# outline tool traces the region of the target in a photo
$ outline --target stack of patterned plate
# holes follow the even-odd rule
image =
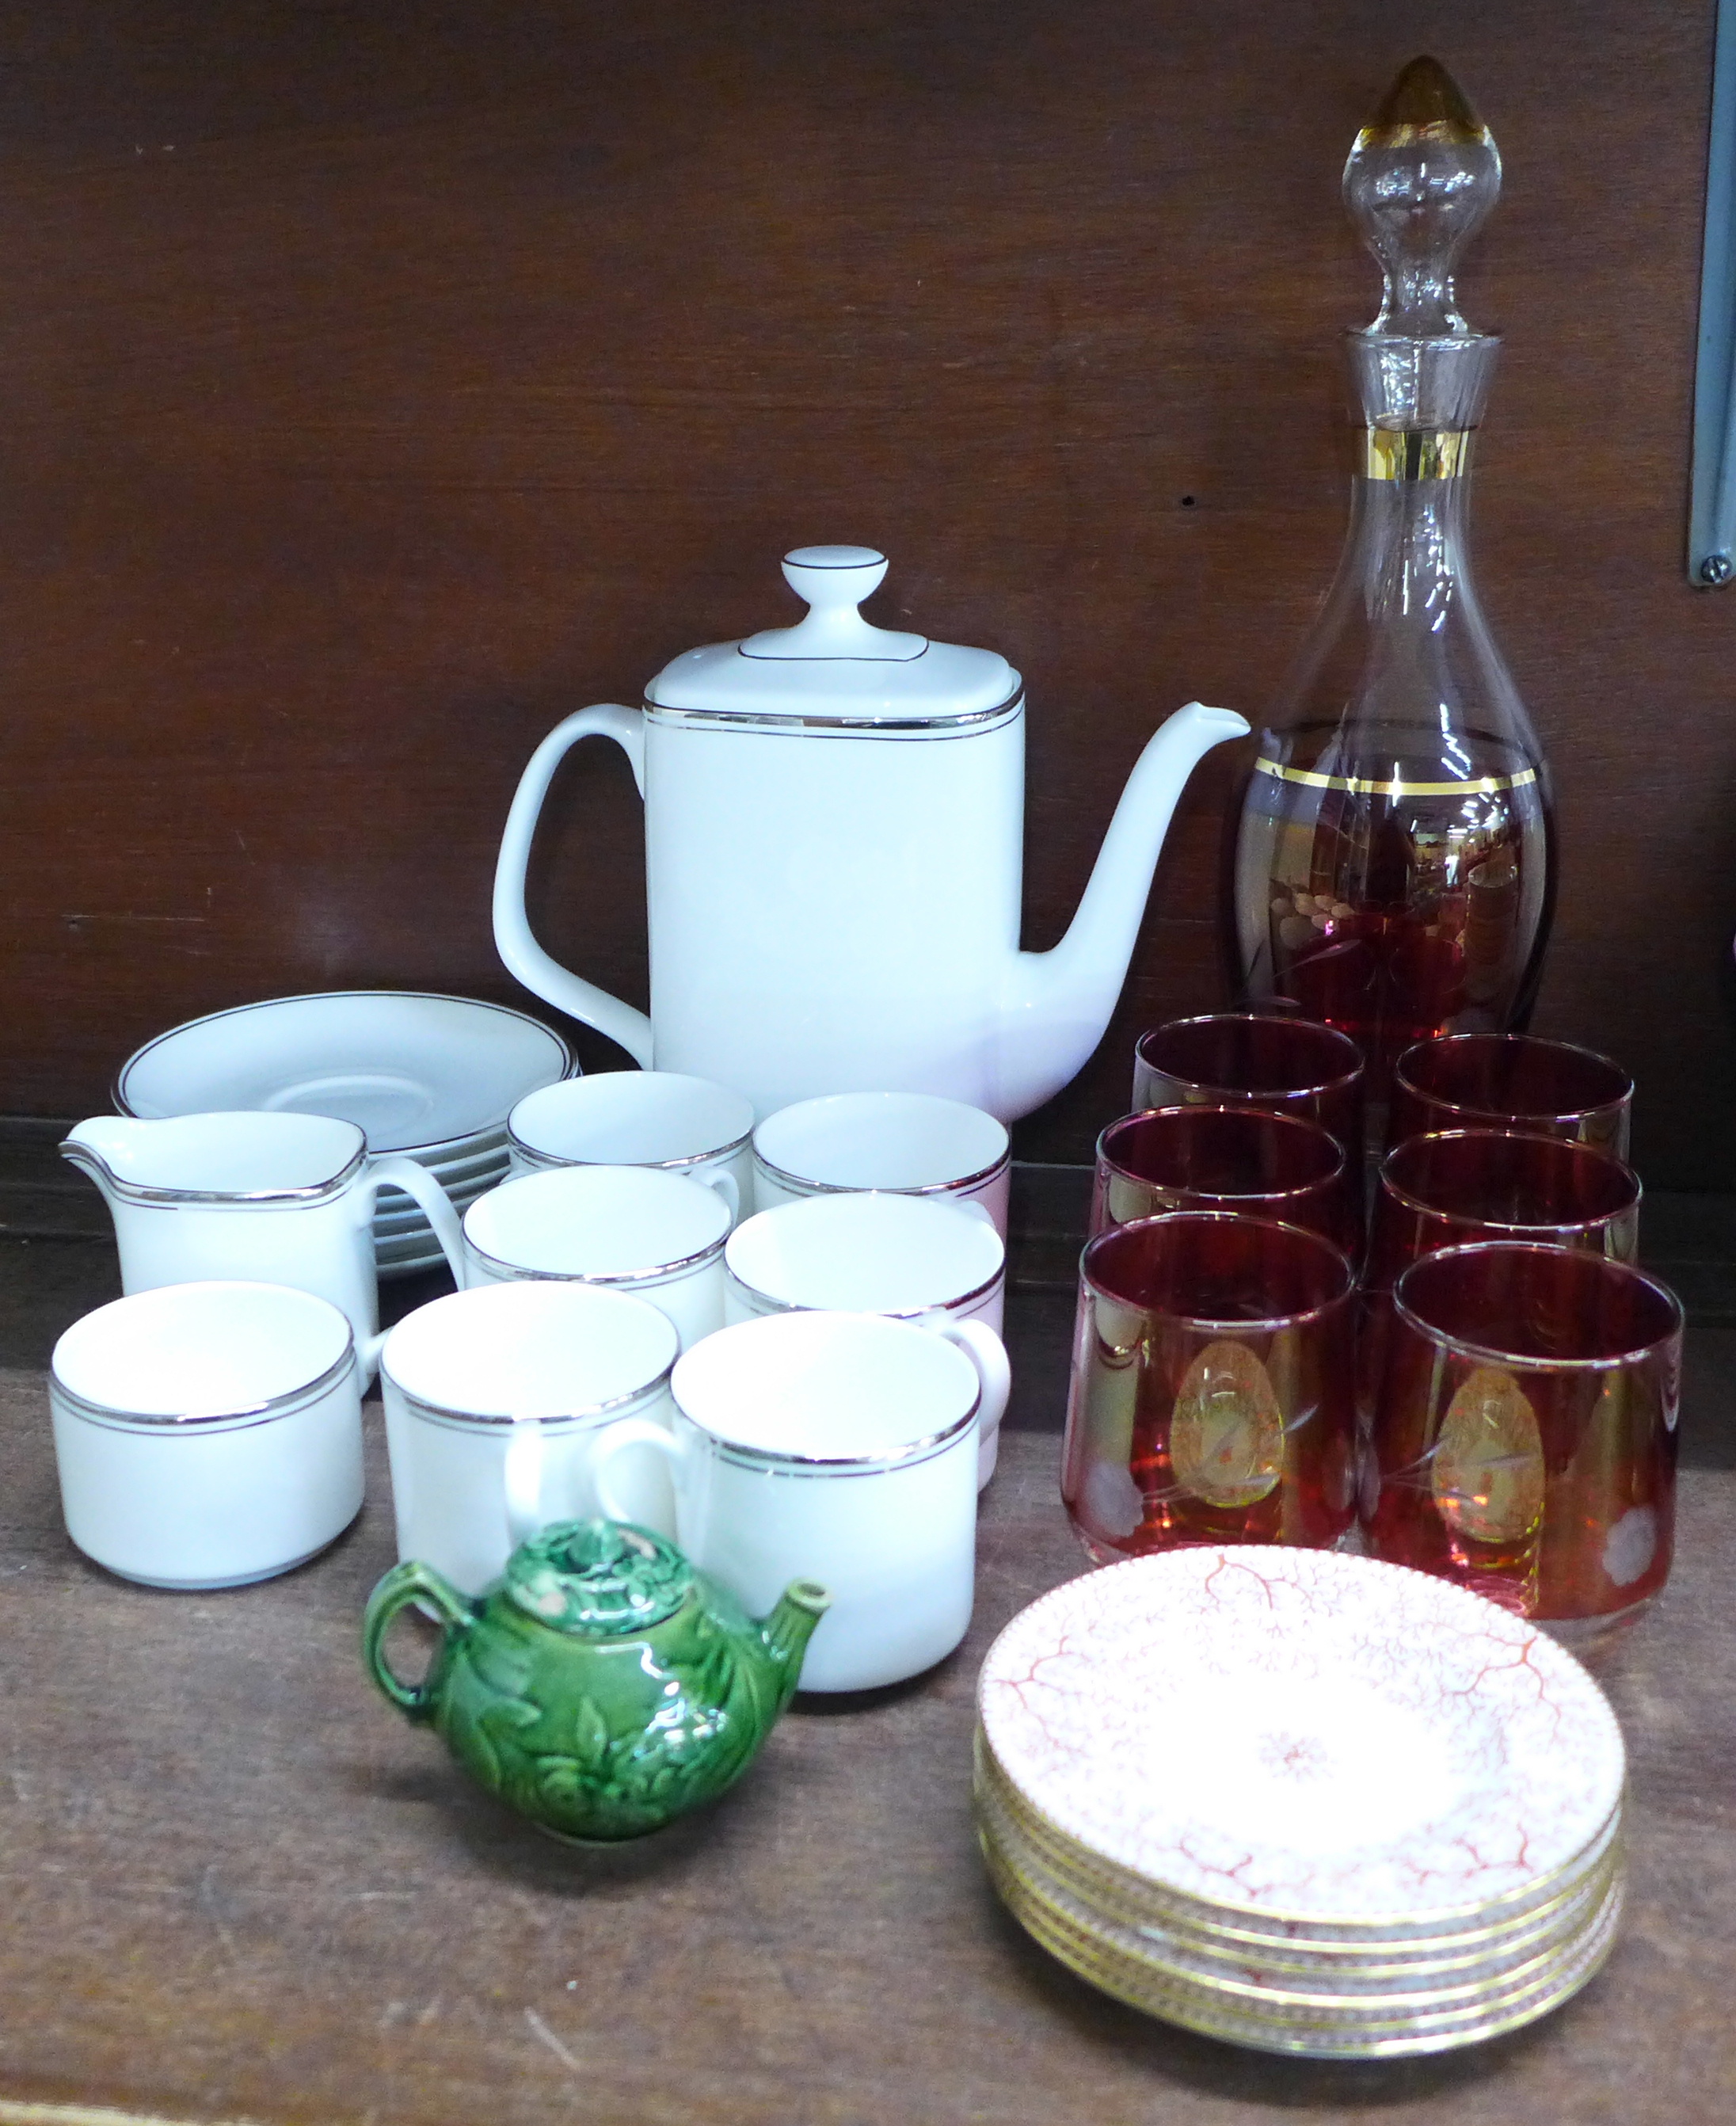
[[[210,1015],[158,1037],[130,1056],[116,1082],[118,1111],[145,1117],[249,1109],[312,1113],[355,1122],[366,1132],[370,1152],[401,1152],[430,1169],[460,1211],[506,1177],[510,1158],[506,1117],[521,1097],[572,1073],[574,1060],[560,1037],[520,1012],[474,1000],[416,992],[345,991],[276,999]],[[380,1275],[402,1277],[444,1259],[422,1211],[396,1189],[381,1191],[373,1221]]]
[[[1269,2051],[1356,2058],[1436,2051],[1473,2043],[1540,2017],[1587,1982],[1611,1949],[1621,1906],[1624,1746],[1603,1694],[1573,1658],[1525,1622],[1464,1590],[1398,1566],[1322,1552],[1245,1547],[1190,1550],[1125,1563],[1065,1585],[1021,1613],[991,1647],[979,1684],[975,1799],[979,1838],[997,1890],[1028,1931],[1069,1968],[1113,1996],[1192,2029]]]

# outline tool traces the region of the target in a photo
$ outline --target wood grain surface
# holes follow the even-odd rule
[[[0,1377],[0,1596],[7,1717],[0,1781],[0,2105],[62,2105],[281,2126],[540,2126],[568,2117],[603,2126],[918,2126],[977,2118],[1033,2126],[1071,2119],[1228,2126],[1292,2114],[1474,2126],[1653,2126],[1730,2117],[1736,2099],[1727,1977],[1736,1948],[1736,1652],[1727,1629],[1727,1556],[1736,1535],[1736,1474],[1693,1472],[1684,1484],[1679,1570],[1660,1607],[1603,1670],[1632,1751],[1632,1902],[1614,1962],[1575,2002],[1529,2031],[1437,2061],[1361,2066],[1276,2060],[1191,2037],[1099,1996],[1031,1944],[997,1906],[974,1850],[968,1794],[974,1674],[990,1636],[1025,1603],[1083,1564],[1059,1508],[1054,1436],[1013,1435],[984,1506],[976,1623],[962,1652],[914,1686],[789,1713],[743,1786],[714,1811],[621,1853],[562,1850],[468,1785],[428,1732],[412,1730],[365,1683],[356,1650],[365,1593],[394,1555],[381,1455],[362,1522],[332,1553],[286,1580],[220,1595],[171,1595],[125,1586],[83,1562],[61,1533],[40,1377]]]
[[[163,0],[0,5],[0,1113],[68,1116],[102,1106],[114,1066],[139,1039],[198,1012],[273,993],[375,983],[512,997],[488,929],[490,869],[512,785],[535,740],[572,706],[637,692],[671,654],[794,617],[776,560],[803,540],[871,541],[893,556],[880,619],[1001,649],[1026,673],[1031,701],[1027,943],[1060,934],[1126,772],[1154,722],[1190,694],[1257,712],[1305,629],[1340,548],[1345,505],[1337,334],[1372,313],[1375,286],[1336,198],[1346,146],[1398,64],[1427,46],[1457,70],[1505,151],[1507,190],[1465,275],[1469,314],[1508,338],[1479,471],[1479,554],[1486,602],[1556,766],[1564,891],[1539,1026],[1608,1046],[1642,1074],[1635,1145],[1649,1179],[1687,1188],[1736,1183],[1727,936],[1736,915],[1736,730],[1729,714],[1736,594],[1692,592],[1682,571],[1712,0],[1634,9],[1616,0],[1330,0],[1284,9],[1248,0],[829,0],[425,5],[425,0]],[[1122,1104],[1135,1030],[1220,995],[1215,917],[1220,820],[1237,765],[1226,754],[1197,774],[1166,853],[1121,1010],[1094,1065],[1020,1135],[1026,1157],[1077,1160]],[[560,778],[534,877],[536,919],[559,957],[639,1002],[645,985],[640,824],[625,763],[594,747]]]

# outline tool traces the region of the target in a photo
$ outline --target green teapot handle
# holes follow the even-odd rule
[[[384,1656],[384,1638],[391,1622],[405,1606],[423,1599],[440,1614],[448,1629],[466,1628],[475,1619],[473,1608],[436,1569],[418,1560],[408,1560],[390,1569],[376,1585],[368,1601],[362,1625],[362,1658],[366,1670],[380,1692],[413,1722],[428,1721],[435,1711],[426,1682],[408,1685],[393,1671]]]

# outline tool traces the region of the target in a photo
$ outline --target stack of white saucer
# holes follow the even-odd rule
[[[461,1212],[507,1176],[510,1155],[506,1119],[524,1095],[572,1074],[574,1061],[564,1041],[538,1022],[515,1010],[479,1001],[418,992],[342,991],[270,1000],[210,1015],[165,1032],[134,1054],[119,1073],[114,1097],[120,1113],[145,1117],[251,1109],[327,1114],[361,1126],[373,1154],[402,1153],[428,1168]],[[408,1275],[444,1260],[423,1212],[399,1191],[382,1190],[374,1216],[376,1252],[381,1277]]]
[[[1586,1983],[1612,1948],[1622,1901],[1623,1742],[1606,1700],[1580,1665],[1531,1625],[1461,1590],[1399,1567],[1321,1552],[1247,1547],[1182,1551],[1116,1566],[1058,1589],[1017,1617],[990,1649],[979,1686],[975,1799],[979,1838],[996,1888],[1021,1924],[1061,1961],[1110,1994],[1188,2028],[1262,2049],[1320,2057],[1374,2057],[1461,2047],[1535,2020]]]

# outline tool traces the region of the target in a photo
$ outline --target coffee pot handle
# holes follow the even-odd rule
[[[582,1023],[592,1026],[626,1050],[643,1068],[652,1068],[652,1027],[649,1017],[559,966],[536,941],[530,928],[525,903],[526,871],[536,823],[556,769],[573,745],[590,735],[611,739],[627,753],[642,799],[644,795],[644,719],[641,711],[616,703],[591,706],[564,719],[539,745],[524,771],[511,806],[502,841],[493,890],[493,917],[496,947],[508,971],[534,994]]]

